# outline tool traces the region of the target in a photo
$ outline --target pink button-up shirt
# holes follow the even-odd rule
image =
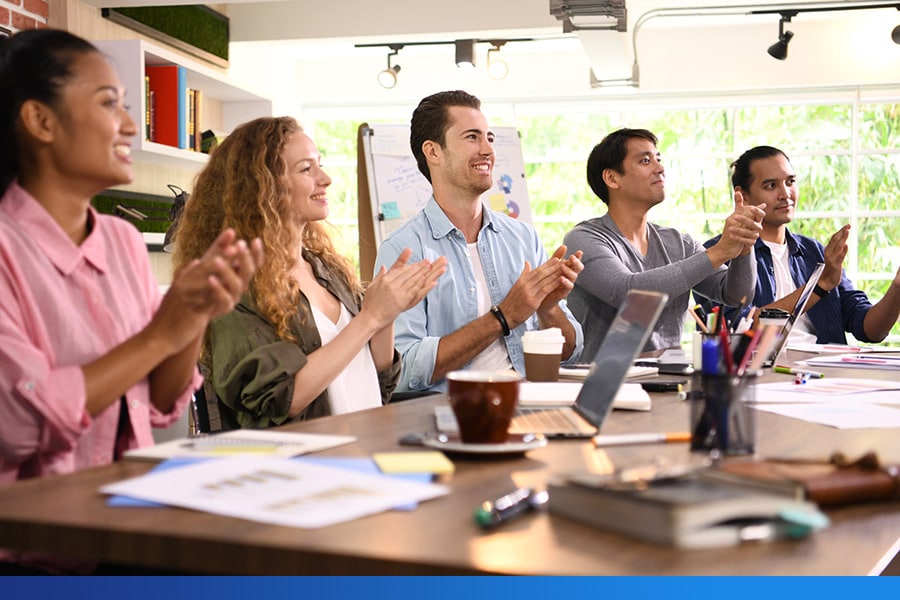
[[[149,264],[146,247],[139,233],[125,220],[92,212],[93,230],[79,247],[74,244],[41,205],[15,182],[0,200],[0,484],[47,474],[69,473],[82,468],[112,463],[120,408],[118,401],[93,418],[86,411],[85,385],[81,366],[101,356],[145,327],[162,300]],[[131,428],[127,448],[153,445],[151,426],[167,426],[177,419],[189,401],[190,393],[202,383],[197,372],[171,412],[165,415],[151,405],[148,379],[141,380],[125,393]]]

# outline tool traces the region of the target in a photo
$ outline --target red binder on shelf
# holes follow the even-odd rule
[[[154,111],[154,137],[151,141],[179,148],[187,148],[187,123],[188,119],[187,108],[186,72],[184,68],[176,65],[147,65],[145,69],[149,82],[150,90],[153,95]]]

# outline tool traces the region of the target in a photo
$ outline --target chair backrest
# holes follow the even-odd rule
[[[210,426],[209,413],[204,386],[201,386],[192,396],[190,406],[189,435],[191,437],[210,433]]]

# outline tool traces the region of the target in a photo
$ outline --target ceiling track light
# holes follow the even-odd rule
[[[892,30],[891,35],[892,41],[896,44],[900,45],[900,25],[898,25]],[[900,12],[900,4],[895,8]]]
[[[462,39],[455,41],[455,61],[458,68],[465,69],[471,69],[475,67],[475,39]]]
[[[499,57],[500,48],[507,42],[503,41],[491,41],[492,47],[487,52],[487,69],[489,77],[495,80],[502,80],[508,75],[509,69],[508,65],[503,59]]]
[[[779,26],[778,41],[767,49],[767,53],[774,58],[778,60],[786,60],[788,52],[788,45],[794,35],[792,31],[785,31],[784,24],[791,21],[791,18],[797,14],[796,12],[783,12],[779,21]]]
[[[378,73],[377,78],[379,84],[386,89],[391,89],[395,87],[398,81],[397,76],[401,69],[399,64],[392,65],[391,62],[392,57],[397,56],[403,45],[390,45],[391,52],[388,53],[387,58],[387,68],[384,70]]]
[[[387,68],[378,74],[378,81],[384,87],[389,89],[395,87],[400,69],[400,65],[392,65],[391,58],[397,55],[399,50],[412,46],[454,45],[456,52],[456,63],[458,67],[470,69],[475,67],[475,49],[477,43],[488,43],[492,46],[487,55],[487,64],[489,76],[494,79],[504,79],[508,73],[508,64],[497,56],[502,47],[509,42],[533,42],[535,38],[507,38],[505,39],[463,39],[452,41],[425,41],[419,42],[355,44],[355,48],[387,47],[391,50],[387,58]]]

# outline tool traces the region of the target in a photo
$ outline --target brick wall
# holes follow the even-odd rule
[[[48,0],[0,0],[0,27],[14,31],[46,27],[49,16],[49,7]]]

